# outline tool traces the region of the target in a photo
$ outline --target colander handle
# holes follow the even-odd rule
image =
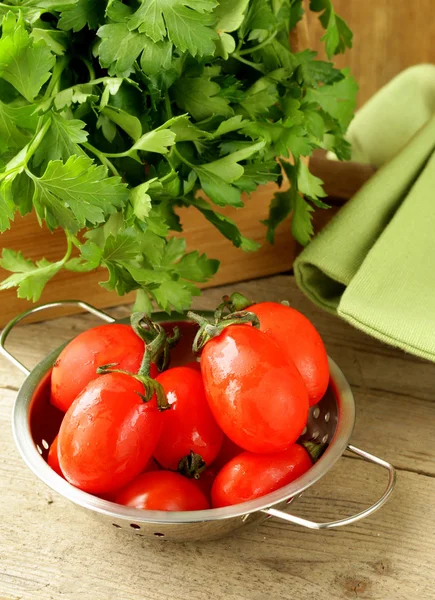
[[[30,374],[30,370],[5,348],[5,343],[8,336],[12,330],[18,323],[32,314],[52,308],[63,306],[76,306],[92,314],[109,323],[115,322],[115,319],[106,313],[85,302],[76,300],[63,300],[65,301],[52,302],[34,307],[22,313],[9,322],[4,328],[0,336],[0,353],[4,356],[13,364],[17,367],[26,375]]]
[[[324,529],[330,529],[352,524],[370,515],[380,508],[386,501],[392,492],[396,481],[396,473],[394,467],[388,462],[354,446],[348,445],[346,450],[370,462],[380,466],[388,471],[388,481],[386,489],[383,495],[376,502],[366,509],[354,515],[339,520],[328,522],[317,522],[309,520],[272,508],[267,508],[262,511],[270,516],[277,517],[283,520],[309,528],[317,530]]]

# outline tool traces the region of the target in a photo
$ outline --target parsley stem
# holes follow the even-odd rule
[[[91,62],[87,59],[83,57],[81,57],[82,62],[86,65],[87,69],[88,69],[91,80],[91,81],[94,80],[95,76],[95,71]]]
[[[184,164],[192,169],[195,169],[195,165],[191,163],[181,155],[179,151],[176,148],[176,146],[173,146],[172,151],[172,153],[176,155]]]
[[[237,52],[239,56],[241,56],[255,52],[261,49],[270,43],[277,36],[278,32],[278,30],[277,30],[262,42],[260,43],[256,46],[242,50],[238,50]]]
[[[40,117],[36,130],[36,132],[34,136],[27,146],[25,146],[6,166],[6,170],[0,174],[0,181],[16,171],[20,171],[26,168],[28,162],[35,152],[48,130],[51,124],[51,118],[49,117],[44,121],[44,117]]]
[[[235,59],[244,64],[262,73],[264,73],[264,67],[259,63],[255,63],[251,61],[245,59],[236,52],[233,52],[230,56]]]
[[[64,56],[59,59],[57,59],[56,63],[53,69],[51,78],[43,98],[51,98],[53,94],[55,95],[58,91],[54,93],[57,85],[64,70],[68,63],[68,60]]]
[[[165,109],[167,117],[167,120],[172,118],[173,115],[172,114],[171,104],[168,91],[166,90],[164,97],[164,101]]]
[[[105,154],[87,142],[85,142],[81,145],[88,150],[96,156],[97,156],[101,163],[105,166],[116,176],[121,177],[118,171],[113,164],[107,157]]]

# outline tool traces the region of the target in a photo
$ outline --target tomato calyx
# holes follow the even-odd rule
[[[157,381],[148,376],[141,375],[140,373],[135,374],[125,370],[114,368],[117,364],[107,364],[109,365],[104,365],[97,368],[97,374],[102,375],[112,373],[120,373],[131,377],[139,381],[143,384],[145,390],[145,394],[136,391],[136,393],[142,400],[145,403],[149,402],[153,397],[155,393],[156,397],[157,405],[159,411],[163,411],[171,408],[162,385]]]
[[[222,298],[222,302],[217,309],[223,314],[226,309],[231,313],[245,310],[255,303],[251,300],[250,300],[243,295],[237,292],[230,295],[232,296],[224,295]]]
[[[136,312],[131,315],[130,321],[133,331],[146,343],[146,349],[140,369],[139,373],[143,375],[149,376],[151,363],[156,364],[160,372],[167,368],[170,360],[170,349],[176,345],[180,338],[180,331],[177,326],[173,328],[172,335],[169,336],[163,327],[158,323],[154,322],[144,313]]]
[[[206,468],[206,464],[201,455],[195,453],[191,450],[189,454],[185,456],[180,460],[178,468],[178,472],[183,475],[189,478],[199,479],[201,474]]]
[[[323,454],[329,445],[325,443],[318,443],[310,441],[304,441],[299,443],[302,445],[309,455],[313,463],[314,464]]]
[[[232,325],[250,324],[258,329],[260,324],[258,318],[255,314],[248,311],[237,311],[224,315],[220,306],[216,311],[213,319],[208,319],[191,311],[187,312],[187,317],[199,325],[199,329],[193,342],[192,349],[194,354],[198,354],[209,340],[221,334],[224,329]]]

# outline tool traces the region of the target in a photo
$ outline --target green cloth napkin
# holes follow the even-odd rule
[[[418,131],[406,145],[366,183],[329,224],[308,246],[295,261],[294,270],[297,283],[304,293],[322,308],[337,314],[356,327],[385,342],[431,360],[435,360],[435,113]],[[406,119],[407,113],[403,112],[399,118]]]

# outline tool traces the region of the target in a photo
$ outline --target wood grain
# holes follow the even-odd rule
[[[407,0],[367,0],[363,1],[351,0],[333,0],[335,11],[344,18],[354,33],[354,42],[351,50],[336,58],[337,65],[341,68],[349,66],[359,85],[358,106],[362,105],[378,90],[400,72],[410,66],[422,63],[433,63],[435,59],[435,21],[431,16],[434,6],[432,0],[415,0],[411,3]],[[315,13],[308,13],[308,25],[310,33],[310,42],[313,48],[319,52],[320,57],[325,58],[323,43],[319,40],[322,36],[322,30]]]
[[[242,531],[238,536],[204,544],[149,544],[138,537],[102,525],[54,494],[34,477],[22,462],[15,449],[10,429],[10,413],[15,391],[23,377],[0,358],[0,485],[4,506],[0,544],[0,597],[9,600],[159,600],[316,600],[345,600],[359,598],[363,600],[433,600],[435,577],[435,533],[430,524],[434,518],[433,498],[435,493],[435,453],[431,444],[435,407],[433,395],[434,365],[385,346],[310,304],[297,289],[291,277],[281,276],[240,284],[237,289],[256,300],[288,298],[293,306],[304,311],[320,330],[330,354],[341,367],[353,387],[357,406],[357,425],[351,442],[394,463],[399,468],[397,488],[389,502],[373,517],[337,531],[313,532],[271,519],[254,531]],[[296,514],[320,520],[334,519],[356,512],[373,502],[385,485],[385,473],[359,460],[344,457],[324,479],[305,493],[295,506]],[[58,344],[97,322],[94,317],[79,315],[16,328],[9,346],[32,364]],[[211,308],[234,286],[207,290],[196,302],[198,307]],[[116,317],[127,316],[128,306],[111,310]]]

